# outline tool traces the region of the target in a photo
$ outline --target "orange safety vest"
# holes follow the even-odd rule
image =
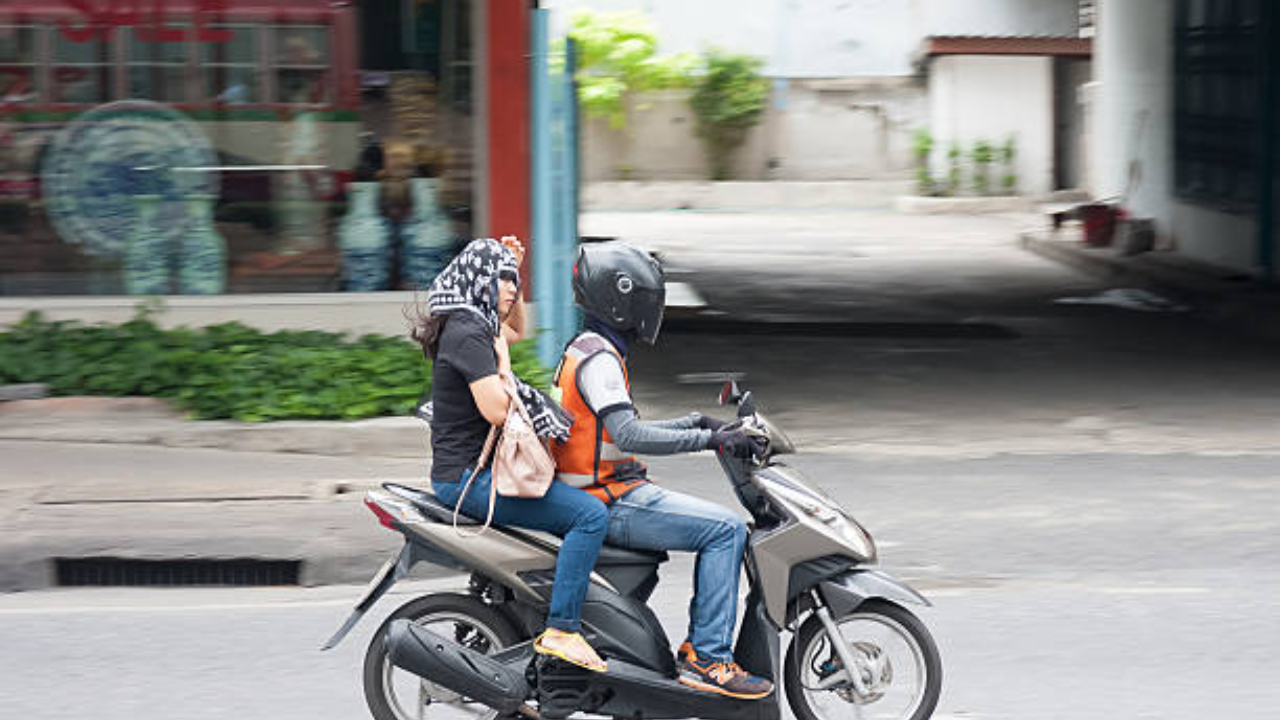
[[[628,393],[630,393],[629,376],[620,354],[606,339],[594,333],[587,332],[578,336],[567,347],[555,376],[555,382],[561,392],[561,405],[576,417],[567,441],[551,443],[557,468],[557,479],[570,485],[581,488],[608,504],[648,481],[644,478],[645,466],[632,455],[627,455],[614,445],[604,424],[593,412],[580,393],[577,380],[579,370],[588,359],[601,352],[610,352],[620,360]]]

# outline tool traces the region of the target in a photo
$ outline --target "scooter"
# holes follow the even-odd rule
[[[580,712],[631,720],[696,717],[711,720],[780,720],[783,711],[778,691],[759,701],[737,699],[680,684],[670,641],[648,603],[668,554],[603,546],[583,608],[583,634],[608,663],[607,673],[594,673],[533,652],[533,640],[543,629],[560,541],[550,534],[498,526],[481,535],[463,537],[453,528],[454,512],[428,492],[390,483],[366,495],[365,504],[384,526],[405,536],[404,548],[380,568],[352,613],[323,649],[335,647],[379,598],[422,561],[471,574],[466,592],[431,593],[400,606],[374,634],[365,655],[363,677],[366,703],[377,720],[397,720],[441,716],[490,720],[500,716],[555,720]],[[843,720],[844,716],[923,720],[930,718],[940,695],[942,671],[938,648],[924,624],[904,606],[930,603],[911,587],[874,568],[877,552],[871,536],[836,501],[776,458],[795,451],[790,439],[758,410],[751,394],[730,381],[721,391],[721,403],[738,406],[735,424],[753,437],[758,451],[745,459],[718,451],[716,455],[737,498],[753,519],[744,563],[748,588],[734,659],[749,672],[782,683],[793,714],[800,720]],[[785,660],[780,656],[783,630],[792,633]],[[477,523],[458,516],[462,529]]]

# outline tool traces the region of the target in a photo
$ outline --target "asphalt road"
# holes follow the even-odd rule
[[[971,460],[921,458],[873,461],[828,451],[792,459],[796,466],[829,488],[876,535],[883,567],[923,589],[936,606],[919,611],[934,630],[944,656],[947,679],[938,718],[1275,718],[1280,698],[1274,678],[1274,649],[1280,642],[1280,566],[1276,565],[1280,484],[1274,459],[1263,456],[1148,455],[1000,456]],[[339,624],[360,588],[340,586],[319,589],[57,591],[0,595],[0,716],[18,718],[309,718],[366,718],[359,683],[360,655],[377,620],[410,595],[393,596],[337,651],[324,655],[316,649]],[[710,457],[654,462],[658,478],[706,498],[727,499]],[[682,637],[691,562],[681,557],[667,567],[654,603],[672,639]],[[370,575],[381,558],[368,558]]]

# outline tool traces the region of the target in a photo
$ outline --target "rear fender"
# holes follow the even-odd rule
[[[435,549],[414,542],[406,541],[392,567],[375,585],[368,589],[339,630],[322,646],[321,651],[329,650],[337,646],[355,626],[367,611],[418,563],[423,562],[446,565],[451,562],[449,558]]]

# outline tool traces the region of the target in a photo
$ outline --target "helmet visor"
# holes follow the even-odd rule
[[[635,315],[635,323],[634,328],[637,338],[650,345],[654,344],[659,334],[663,319],[665,308],[665,288],[654,289],[636,289],[632,304]]]

